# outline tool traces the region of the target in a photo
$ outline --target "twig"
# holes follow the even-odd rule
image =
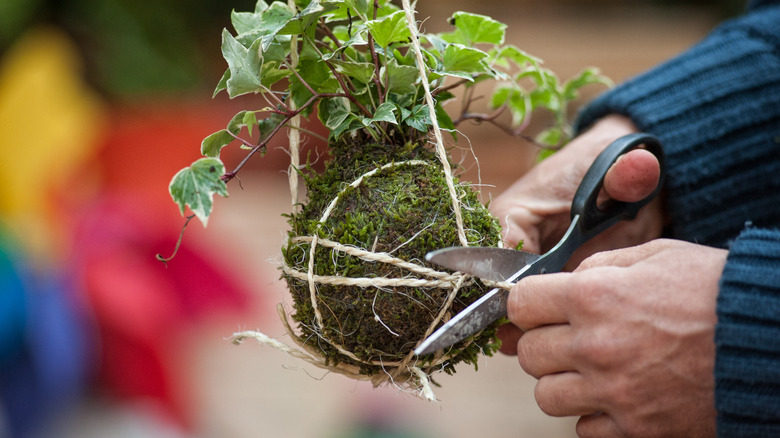
[[[159,253],[155,256],[157,260],[162,262],[167,268],[167,263],[173,259],[176,255],[182,242],[184,232],[189,223],[195,216],[195,214],[187,216],[185,221],[183,225],[176,243],[173,253],[169,257],[165,258]]]

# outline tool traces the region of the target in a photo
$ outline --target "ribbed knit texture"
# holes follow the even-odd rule
[[[721,279],[721,291],[718,301],[718,325],[716,331],[716,344],[717,352],[715,373],[717,377],[716,405],[718,412],[718,431],[720,436],[727,437],[753,436],[758,437],[780,437],[780,320],[780,233],[757,229],[748,229],[741,234],[730,248],[728,260]]]
[[[749,220],[757,226],[777,226],[780,222],[780,57],[780,6],[765,7],[746,17],[724,24],[703,42],[682,55],[642,75],[603,95],[585,110],[578,121],[580,128],[609,113],[627,114],[640,129],[658,136],[664,145],[668,162],[667,192],[674,237],[725,248]]]
[[[666,151],[668,176],[666,190],[673,237],[708,245],[729,248],[729,257],[722,276],[717,308],[715,393],[719,437],[780,437],[780,67],[780,1],[752,0],[748,14],[720,26],[703,41],[678,57],[606,93],[587,107],[578,120],[578,130],[584,129],[597,119],[611,113],[625,114],[641,129],[659,137]]]

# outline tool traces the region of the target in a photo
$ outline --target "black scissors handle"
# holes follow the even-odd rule
[[[665,173],[664,153],[659,140],[653,136],[645,133],[637,133],[624,136],[616,140],[600,153],[585,175],[574,196],[571,209],[572,220],[579,215],[578,230],[583,242],[605,230],[619,221],[633,219],[641,208],[651,201],[660,191],[665,179]],[[632,202],[625,202],[610,200],[601,206],[597,205],[597,198],[603,186],[605,176],[607,172],[620,156],[642,146],[659,160],[660,170],[658,185],[652,193],[640,201]]]
[[[641,208],[652,200],[661,190],[665,177],[664,155],[660,142],[650,134],[639,133],[628,135],[617,139],[601,152],[584,176],[573,198],[571,209],[571,224],[562,239],[551,249],[536,261],[532,263],[526,271],[516,275],[512,280],[516,281],[525,276],[547,272],[558,272],[563,268],[573,253],[584,243],[621,220],[633,219]],[[603,186],[604,179],[608,170],[620,156],[641,146],[653,153],[659,162],[660,172],[658,185],[652,193],[640,201],[634,202],[607,201],[604,205],[597,205],[597,198]]]

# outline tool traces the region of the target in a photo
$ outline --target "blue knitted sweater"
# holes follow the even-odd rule
[[[597,119],[611,113],[627,114],[639,128],[660,137],[667,155],[668,175],[666,190],[672,237],[729,249],[729,255],[721,279],[717,310],[715,380],[718,435],[722,437],[780,437],[780,0],[751,1],[745,15],[722,24],[704,40],[681,55],[605,93],[583,110],[578,121],[578,130],[584,129]]]

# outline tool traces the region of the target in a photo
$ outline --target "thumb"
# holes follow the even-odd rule
[[[635,149],[621,156],[608,171],[605,177],[603,187],[607,194],[615,200],[625,202],[633,202],[638,201],[650,195],[657,186],[660,176],[660,166],[658,161],[652,153],[643,149]]]

